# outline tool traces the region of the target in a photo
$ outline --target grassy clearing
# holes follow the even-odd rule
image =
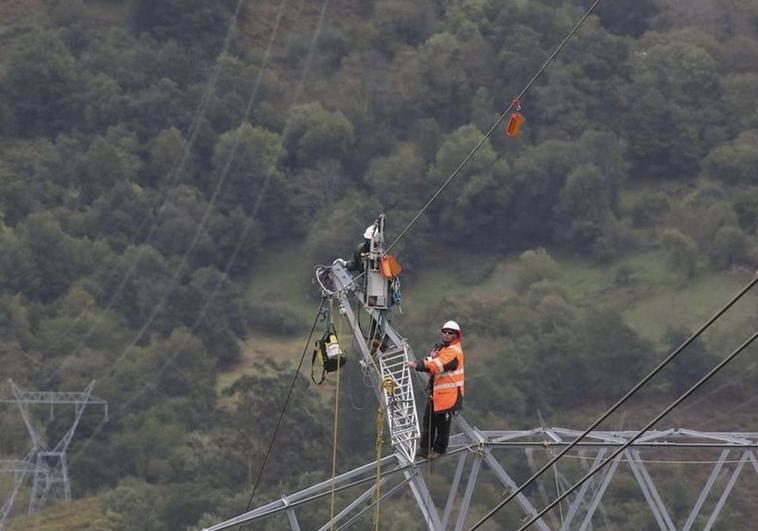
[[[302,352],[306,336],[301,337],[283,338],[264,334],[254,333],[244,343],[242,347],[243,354],[241,360],[219,375],[217,383],[217,388],[219,392],[233,384],[236,379],[242,376],[255,373],[254,365],[255,361],[272,360],[287,363],[297,363]]]
[[[303,244],[288,244],[270,250],[252,274],[247,284],[246,296],[251,302],[278,305],[283,305],[303,318],[304,322],[311,323],[314,315],[315,309],[312,297],[317,293],[311,282],[314,272],[314,267],[307,259],[303,259]]]
[[[6,531],[27,531],[32,529],[38,531],[108,531],[110,528],[99,498],[94,497],[75,500],[70,503],[61,503],[48,508],[40,514],[35,516],[24,515],[13,518],[8,521],[6,527]],[[18,505],[16,511],[22,506]]]
[[[585,308],[612,309],[621,313],[629,324],[641,335],[659,343],[669,326],[682,326],[692,329],[702,323],[749,281],[749,274],[740,272],[704,272],[685,284],[668,269],[663,251],[653,250],[630,255],[610,264],[603,264],[581,257],[553,254],[559,270],[558,282],[574,304]],[[445,266],[431,267],[416,275],[415,281],[403,284],[403,315],[396,315],[393,323],[410,336],[436,338],[422,330],[413,330],[413,326],[447,298],[514,297],[519,268],[517,255],[503,256],[467,254],[450,258]],[[270,254],[250,279],[246,295],[252,300],[285,305],[310,324],[315,308],[313,296],[315,290],[311,284],[312,265],[303,260],[299,246],[288,245]],[[257,359],[269,358],[279,361],[296,361],[302,351],[305,332],[299,337],[280,337],[255,332],[245,343],[243,360],[219,377],[219,389],[228,386],[241,375],[252,372],[251,364]],[[713,334],[730,332],[743,327],[746,320],[758,314],[758,293],[747,296],[714,326]],[[486,338],[476,338],[484,347],[488,344]]]
[[[681,287],[668,285],[662,286],[654,293],[638,301],[623,313],[628,322],[644,335],[653,339],[659,339],[668,326],[676,325],[694,329],[704,322],[729,300],[735,293],[749,281],[749,275],[742,273],[711,273],[699,276],[685,286]],[[758,296],[750,294],[737,304],[713,326],[718,330],[728,330],[740,327],[745,319],[755,315],[758,308]]]
[[[621,313],[629,324],[640,334],[656,342],[660,341],[667,328],[677,326],[694,329],[712,315],[743,286],[749,281],[749,274],[742,272],[704,272],[685,283],[667,269],[663,251],[649,251],[627,257],[610,265],[599,265],[580,259],[560,256],[556,258],[560,271],[559,281],[574,302],[584,307],[609,308]],[[755,315],[758,310],[758,294],[749,294],[714,326],[715,330],[729,331],[740,327],[748,317]],[[630,280],[626,282],[618,282],[618,271],[623,268],[631,273]]]

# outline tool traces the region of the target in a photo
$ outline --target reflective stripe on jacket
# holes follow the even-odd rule
[[[464,355],[459,339],[455,339],[451,343],[439,350],[438,355],[433,358],[425,358],[424,363],[425,370],[431,373],[432,385],[432,394],[433,408],[435,412],[445,411],[453,408],[458,398],[459,389],[461,398],[464,394]],[[450,366],[453,360],[457,360],[454,368],[450,370],[445,370],[445,366]]]

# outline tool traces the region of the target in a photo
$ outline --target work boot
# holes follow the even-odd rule
[[[428,457],[429,461],[434,460],[440,457],[445,454],[443,454],[435,451],[433,451],[429,453]]]
[[[430,456],[429,455],[426,450],[422,449],[418,449],[416,453],[416,459],[426,459]]]

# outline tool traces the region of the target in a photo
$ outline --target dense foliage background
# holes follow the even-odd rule
[[[401,229],[465,156],[587,8],[578,0],[373,0],[365,2],[246,2],[230,27],[237,2],[193,0],[29,0],[0,6],[0,368],[24,389],[78,390],[97,378],[95,393],[112,404],[110,423],[86,415],[71,452],[75,497],[97,496],[107,530],[178,530],[242,512],[286,393],[295,359],[311,317],[294,302],[260,295],[249,287],[264,270],[292,268],[348,255],[364,227],[385,211],[390,231]],[[708,301],[713,310],[755,265],[758,249],[758,3],[747,0],[616,0],[602,5],[522,102],[527,123],[517,141],[496,132],[396,251],[405,268],[405,286],[414,294],[429,270],[452,271],[460,290],[434,286],[444,301],[426,306],[417,301],[400,321],[422,350],[440,321],[456,315],[481,358],[469,370],[468,416],[483,423],[524,428],[537,424],[535,414],[582,422],[585,408],[616,399],[690,330],[670,326],[656,337],[630,325],[622,312],[625,296],[671,284],[679,289],[700,278],[716,278],[721,298]],[[325,478],[331,452],[331,394],[304,390],[305,379],[293,398],[277,454],[269,464],[257,502]],[[687,389],[747,325],[745,319],[694,345],[691,355],[639,400],[642,408]],[[344,392],[359,399],[344,415],[359,420],[339,444],[343,468],[372,458],[374,409],[357,369],[348,369]],[[561,280],[562,256],[608,273],[612,281],[592,300]],[[27,434],[16,410],[0,410],[0,455],[19,458],[28,448]],[[475,291],[508,259],[512,291],[507,298]],[[246,345],[273,338],[295,338],[282,356],[245,355]],[[748,371],[714,400],[751,399],[757,373]],[[653,250],[667,262],[649,286],[632,259]],[[393,511],[404,530],[419,525],[413,507],[398,500]],[[724,517],[744,529],[756,508],[746,501]],[[316,295],[306,277],[290,281],[308,306]],[[640,529],[643,521],[628,517],[637,502],[629,502],[621,529]],[[483,510],[495,504],[497,491],[476,500]],[[51,437],[65,428],[65,419],[45,425]],[[238,379],[242,362],[255,364]]]

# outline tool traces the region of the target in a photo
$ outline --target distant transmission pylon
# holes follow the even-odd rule
[[[31,453],[24,462],[30,466],[33,477],[32,489],[29,504],[29,514],[38,513],[50,497],[63,501],[71,501],[71,492],[66,453],[81,418],[87,405],[101,405],[104,409],[105,421],[108,417],[108,407],[106,401],[90,395],[95,383],[94,379],[82,392],[22,391],[13,381],[9,379],[14,398],[10,400],[0,400],[3,403],[16,403],[20,411],[33,445]],[[49,444],[41,435],[33,423],[29,409],[32,404],[49,404],[52,417],[55,404],[74,404],[74,418],[71,426],[55,445]],[[8,501],[8,507],[3,506],[4,516],[9,512],[21,481],[26,474],[24,470],[21,480],[17,483],[14,493]]]
[[[0,474],[13,474],[13,487],[10,495],[0,507],[0,531],[4,529],[5,522],[9,514],[24,480],[27,474],[33,466],[32,461],[34,451],[30,451],[22,461],[14,460],[6,460],[0,461]]]

